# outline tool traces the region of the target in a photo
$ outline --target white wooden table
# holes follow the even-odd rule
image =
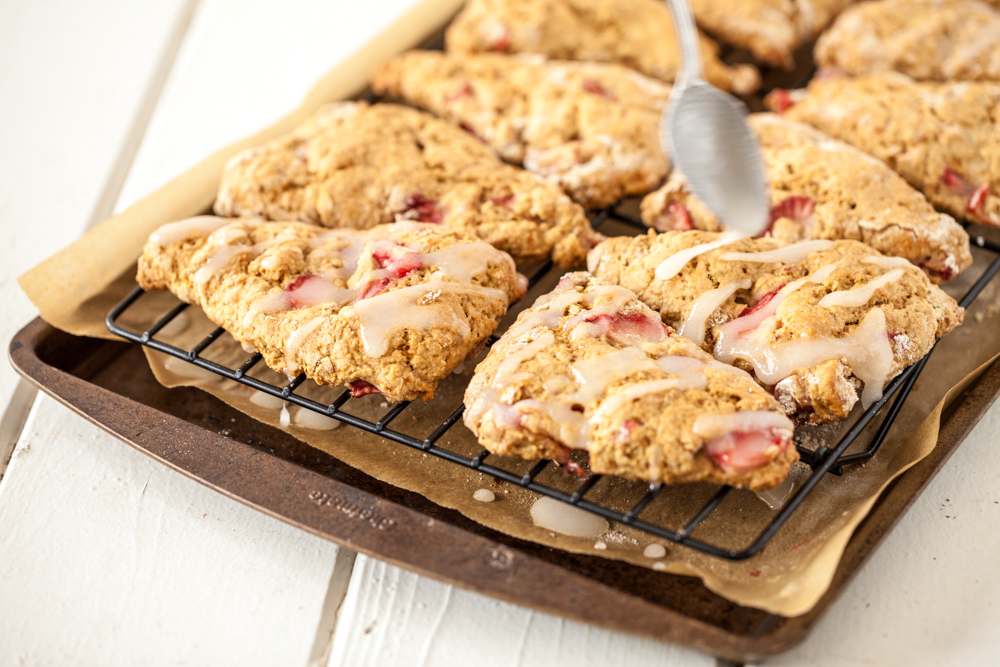
[[[476,595],[355,554],[233,502],[152,461],[29,388],[5,363],[0,370],[0,665],[592,665],[603,664],[714,665],[715,659],[697,652],[573,622]],[[365,43],[409,7],[411,0],[314,1],[302,0],[92,0],[86,3],[0,1],[0,255],[0,338],[5,342],[35,314],[14,278],[106,216],[132,203],[226,144],[271,123],[294,107],[320,75]],[[994,409],[967,440],[805,642],[767,665],[1000,665],[1000,456],[994,443],[1000,424],[1000,410]]]

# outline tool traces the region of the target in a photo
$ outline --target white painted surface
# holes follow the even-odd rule
[[[329,667],[412,667],[434,665],[461,665],[521,667],[639,665],[679,667],[712,667],[716,660],[699,652],[603,629],[502,602],[422,577],[383,562],[360,555],[357,560],[334,641]]]
[[[920,497],[803,644],[764,663],[767,667],[811,665],[878,665],[882,667],[922,665],[941,667],[991,666],[1000,664],[1000,457],[996,436],[1000,433],[1000,412],[995,405]]]
[[[94,214],[106,182],[126,145],[128,130],[145,97],[148,80],[168,46],[170,36],[181,18],[185,0],[161,0],[155,3],[139,3],[122,0],[95,0],[87,3],[46,1],[0,3],[0,233],[4,234],[0,257],[0,340],[5,348],[13,333],[38,313],[16,285],[16,277],[80,235]],[[8,406],[19,379],[8,363],[0,363],[0,406]],[[0,429],[0,455],[18,431]],[[0,471],[6,459],[0,456]]]
[[[336,560],[334,546],[235,504],[154,463],[45,399],[37,404],[7,475],[0,483],[0,664],[326,664],[337,665],[463,665],[712,664],[705,655],[552,617],[434,582],[366,558]],[[11,279],[80,232],[109,193],[133,147],[158,64],[188,6],[180,0],[134,3],[119,0],[86,3],[0,3],[0,99],[4,99],[0,160],[0,303],[6,315],[0,327],[3,342],[34,313]],[[993,664],[1000,653],[997,560],[1000,457],[994,445],[1000,414],[995,408],[803,645],[765,665]],[[296,106],[315,80],[414,3],[397,0],[279,3],[275,0],[200,0],[115,208],[122,209],[218,148],[269,123]],[[0,408],[8,405],[15,385],[13,372],[0,367]],[[349,596],[336,613],[349,578]]]
[[[153,118],[116,208],[117,212],[152,192],[224,146],[255,133],[297,108],[319,78],[374,38],[414,4],[417,0],[369,0],[361,3],[344,0],[254,0],[201,0],[187,37],[162,94],[161,102]]]
[[[0,664],[155,665],[306,665],[313,644],[337,550],[334,545],[234,502],[148,458],[44,397],[36,404],[0,489]]]

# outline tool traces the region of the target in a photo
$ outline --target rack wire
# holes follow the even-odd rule
[[[294,392],[307,379],[302,373],[281,387],[252,377],[248,373],[261,362],[262,356],[257,352],[235,369],[204,358],[203,353],[226,332],[219,326],[190,349],[182,349],[154,337],[189,306],[182,303],[160,317],[151,327],[139,333],[117,324],[122,315],[147,293],[137,287],[111,310],[106,319],[107,329],[124,339],[161,352],[284,401],[329,417],[367,432],[493,477],[662,538],[726,560],[744,560],[759,553],[788,520],[826,474],[844,474],[844,466],[863,462],[874,456],[884,441],[932,352],[906,369],[885,388],[882,398],[868,408],[834,446],[821,446],[811,449],[801,444],[796,445],[802,461],[813,470],[766,526],[744,547],[735,549],[696,538],[691,534],[717,509],[733,488],[724,485],[677,530],[643,521],[639,514],[662,492],[662,484],[651,484],[642,496],[624,513],[587,499],[586,495],[603,476],[591,473],[570,493],[539,482],[537,478],[553,461],[539,460],[525,473],[519,475],[487,462],[492,457],[503,458],[484,449],[471,457],[439,445],[441,438],[460,421],[466,406],[460,404],[423,439],[390,428],[391,423],[410,407],[409,401],[392,404],[377,422],[345,412],[344,407],[354,397],[347,389],[330,404],[322,404]],[[961,306],[968,307],[1000,270],[1000,244],[976,236],[976,246],[992,253],[995,257],[960,301]],[[647,232],[647,227],[617,204],[597,213],[591,220],[596,229],[614,220],[638,232]],[[891,400],[890,407],[864,452],[844,454]],[[548,263],[533,271],[529,278],[529,289],[539,282],[553,267]]]

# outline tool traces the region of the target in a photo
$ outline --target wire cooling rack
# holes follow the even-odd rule
[[[569,493],[538,482],[537,477],[554,462],[540,459],[522,476],[491,464],[490,459],[504,459],[483,449],[471,457],[439,445],[441,438],[460,421],[466,406],[460,404],[422,439],[391,429],[390,424],[412,405],[409,401],[394,404],[375,422],[344,411],[345,404],[352,400],[351,391],[345,391],[330,404],[322,404],[294,392],[307,379],[303,373],[280,387],[247,375],[263,359],[259,353],[252,354],[239,368],[227,367],[203,357],[203,353],[226,332],[219,326],[190,349],[182,349],[157,339],[156,335],[187,308],[189,304],[180,304],[164,314],[147,330],[138,332],[120,326],[116,321],[147,293],[137,287],[111,311],[106,319],[108,329],[122,338],[172,356],[273,397],[329,417],[356,428],[563,502],[676,543],[728,560],[742,560],[758,554],[791,516],[826,474],[843,474],[845,465],[866,461],[874,455],[884,441],[933,349],[923,359],[907,368],[887,386],[881,399],[866,410],[834,446],[808,447],[800,443],[796,445],[801,458],[812,470],[792,496],[748,545],[737,549],[697,539],[691,535],[719,506],[733,489],[724,485],[678,529],[674,530],[642,520],[639,515],[661,492],[662,484],[650,484],[647,491],[625,513],[587,499],[587,494],[603,476],[592,474],[580,480],[576,489]],[[967,308],[1000,270],[1000,245],[976,236],[975,245],[993,254],[994,258],[959,303]],[[610,222],[617,222],[635,231],[646,232],[647,226],[616,204],[596,214],[591,220],[596,229]],[[844,454],[890,401],[894,401],[865,450],[851,454]],[[529,288],[538,283],[553,267],[547,263],[529,275]]]

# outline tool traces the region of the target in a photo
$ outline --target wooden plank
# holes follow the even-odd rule
[[[3,221],[4,244],[0,251],[0,308],[5,315],[0,322],[0,340],[5,346],[15,331],[38,313],[16,285],[16,277],[80,234],[95,214],[108,215],[110,202],[98,211],[109,174],[132,146],[128,146],[129,132],[137,113],[149,96],[150,78],[175,38],[177,24],[182,23],[188,0],[164,0],[154,3],[136,3],[123,0],[101,0],[93,2],[60,5],[57,9],[46,3],[0,3],[0,96],[4,100],[0,139],[4,154],[0,164],[0,217]],[[15,397],[13,409],[0,422],[0,473],[17,437],[34,393],[25,385],[18,390],[18,378],[7,363],[0,363],[0,406],[7,407]]]
[[[220,148],[258,131],[296,109],[319,78],[371,40],[418,2],[414,0],[369,0],[363,3],[257,0],[249,4],[240,0],[202,0],[187,40],[163,91],[162,97],[115,210],[120,211],[155,190]]]
[[[645,638],[634,637],[520,607],[422,577],[380,561],[359,554],[334,638],[329,667],[452,665],[543,667],[623,664],[707,667],[715,666],[715,660],[705,654]]]
[[[153,661],[240,664],[324,664],[338,610],[348,582],[354,554],[241,506],[163,468],[70,414],[50,400],[37,404],[0,489],[0,526],[4,537],[0,558],[0,636],[13,639],[0,648],[0,662],[60,662],[66,655],[83,664],[130,664]],[[360,31],[351,21],[359,6],[346,11],[334,3],[205,0],[198,7],[137,159],[119,203],[119,209],[225,143],[269,123],[298,104],[319,75],[383,28],[380,22]],[[108,25],[108,34],[100,34],[102,48],[122,62],[130,42],[115,41],[120,34],[157,47],[143,23],[117,23],[113,15],[97,17]],[[96,201],[114,191],[122,163],[83,160],[75,168],[94,178],[89,193]],[[107,130],[95,119],[89,138],[129,135],[130,118],[110,114]],[[69,78],[101,83],[100,77],[87,78],[86,60],[62,62]],[[383,22],[390,22],[406,3],[383,2]],[[72,134],[59,149],[69,153],[90,147]],[[44,33],[44,21],[33,15],[23,18],[36,35]],[[47,194],[39,187],[22,189],[30,201]],[[157,75],[155,59],[140,64],[149,76]],[[38,244],[42,253],[56,249],[51,238]],[[80,223],[65,235],[75,235],[85,226]],[[76,201],[73,210],[90,210]]]
[[[139,453],[43,396],[35,407],[0,490],[0,633],[0,664],[78,664],[101,665],[172,664],[306,665],[326,598],[338,599],[342,591],[327,592],[337,553],[335,545],[234,502]]]
[[[1000,545],[1000,454],[995,437],[1000,430],[1000,406],[995,404],[906,514],[878,550],[801,645],[764,663],[767,667],[835,664],[847,667],[857,665],[958,667],[997,664],[1000,648],[1000,573],[996,566]]]

